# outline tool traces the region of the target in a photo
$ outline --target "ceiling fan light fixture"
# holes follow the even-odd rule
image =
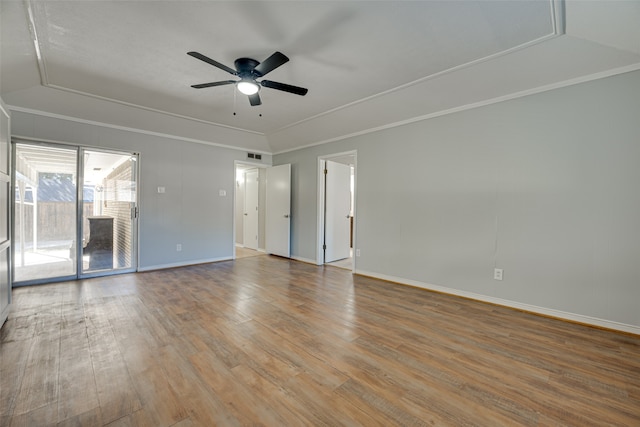
[[[236,85],[238,91],[247,96],[251,106],[257,106],[263,104],[258,92],[264,87],[303,96],[307,94],[308,89],[283,83],[267,80],[256,81],[289,61],[289,58],[280,52],[276,52],[270,56],[263,62],[256,61],[255,59],[243,57],[234,60],[235,70],[222,64],[195,51],[187,52],[188,56],[189,55],[240,78],[240,80],[227,80],[191,85],[192,88],[197,89],[228,85]]]
[[[251,95],[255,94],[259,91],[259,87],[257,83],[255,81],[251,80],[240,80],[236,85],[238,90],[242,93],[246,95]]]

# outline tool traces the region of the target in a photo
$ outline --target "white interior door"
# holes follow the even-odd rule
[[[266,205],[265,228],[265,247],[267,253],[286,257],[290,257],[290,219],[291,197],[291,165],[287,164],[268,168],[266,171]]]
[[[325,262],[331,262],[350,257],[350,213],[351,197],[350,190],[351,170],[350,166],[327,160],[325,166],[325,206],[326,210],[325,215]]]
[[[245,172],[245,199],[244,210],[243,233],[243,245],[247,248],[257,250],[258,248],[258,202],[259,192],[258,169]]]

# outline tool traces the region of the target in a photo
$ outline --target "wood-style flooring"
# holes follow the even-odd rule
[[[358,276],[341,269],[317,266],[270,256],[256,256],[226,262],[15,289],[13,310],[0,333],[0,426],[336,426],[349,425],[372,426],[566,426],[640,426],[640,337],[586,327],[473,301]]]
[[[263,256],[267,253],[256,250],[242,247],[237,246],[239,247],[236,247],[236,259],[238,259],[256,256]]]

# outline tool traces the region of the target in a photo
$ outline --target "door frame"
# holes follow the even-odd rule
[[[57,141],[20,137],[11,139],[11,185],[10,189],[11,205],[11,263],[10,268],[13,287],[26,286],[47,283],[51,283],[127,273],[138,271],[140,241],[139,236],[140,174],[140,153],[116,150]],[[15,198],[16,144],[22,144],[35,146],[54,147],[75,150],[76,154],[76,192],[76,261],[76,272],[71,275],[50,278],[27,280],[17,283],[13,282],[15,275],[15,247],[14,243],[16,206]],[[82,200],[84,183],[84,157],[84,150],[104,152],[125,155],[135,156],[137,165],[135,170],[136,190],[136,199],[135,204],[138,209],[138,213],[132,227],[133,241],[132,268],[104,270],[88,273],[82,273],[82,214],[83,204]]]
[[[232,259],[236,259],[236,237],[237,218],[236,220],[237,212],[237,194],[238,190],[237,181],[237,174],[238,166],[243,166],[247,167],[251,169],[266,169],[272,166],[268,164],[256,163],[248,161],[238,160],[234,160],[233,177],[234,186],[233,187],[233,248]],[[260,244],[258,243],[258,252],[264,252],[264,248],[260,248]],[[258,232],[260,237],[260,224],[258,224]]]
[[[78,161],[77,165],[78,169],[77,200],[77,251],[76,255],[77,263],[77,277],[80,279],[135,272],[138,270],[139,251],[139,231],[140,211],[139,207],[140,193],[140,155],[136,152],[123,151],[84,146],[78,146]],[[135,164],[133,174],[136,186],[134,213],[131,232],[133,241],[132,244],[133,253],[132,254],[131,267],[127,268],[115,268],[104,270],[83,272],[83,254],[82,239],[84,232],[84,160],[86,151],[100,152],[125,156],[129,156],[134,159]]]
[[[358,173],[357,158],[357,150],[348,151],[319,156],[317,162],[317,228],[316,265],[324,265],[324,248],[323,250],[325,227],[325,193],[324,168],[325,161],[341,157],[353,155],[354,161],[354,199],[353,214],[354,218],[353,223],[353,242],[354,254],[352,258],[352,272],[356,273],[356,260],[357,234],[357,224],[358,220],[357,209],[357,177]]]
[[[259,238],[260,234],[259,219],[260,182],[259,180],[260,172],[257,167],[244,170],[244,214],[242,218],[243,222],[243,247],[255,250],[259,250]],[[248,181],[248,174],[255,174],[256,179],[256,183],[251,185],[256,185],[255,198],[255,204],[256,208],[255,213],[255,229],[256,233],[254,245],[256,247],[249,247],[247,244],[248,234],[247,226],[253,221],[248,221],[249,218],[247,212],[249,212],[247,205],[247,201],[249,200]]]
[[[16,175],[17,171],[17,145],[20,144],[41,147],[53,147],[63,149],[74,150],[76,154],[76,188],[79,182],[78,171],[78,166],[79,146],[62,142],[58,142],[36,139],[21,138],[12,138],[11,143],[11,157],[12,155],[11,180],[11,237],[12,241],[11,254],[11,267],[12,287],[16,287],[27,286],[46,283],[54,283],[64,281],[78,280],[77,269],[78,262],[76,253],[76,269],[74,273],[64,276],[60,276],[53,278],[35,279],[25,280],[15,283],[16,253],[16,241],[15,237],[16,231],[16,224],[17,206],[15,194],[15,190],[17,181]],[[77,232],[78,219],[76,214],[76,246],[78,245],[77,240],[79,236]],[[78,206],[77,193],[76,195],[76,213]]]

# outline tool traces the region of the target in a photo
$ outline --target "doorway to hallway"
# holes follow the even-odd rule
[[[286,164],[274,166],[250,164],[235,161],[236,180],[234,226],[235,237],[234,258],[237,258],[237,248],[255,248],[259,251],[287,258],[291,256],[290,236],[291,192],[291,164]],[[255,218],[251,214],[257,213],[257,248],[255,240],[256,234]],[[257,187],[254,185],[257,178]]]
[[[266,169],[258,165],[235,162],[236,176],[235,213],[235,257],[237,258],[247,253],[243,249],[261,253],[265,253],[265,193]]]

